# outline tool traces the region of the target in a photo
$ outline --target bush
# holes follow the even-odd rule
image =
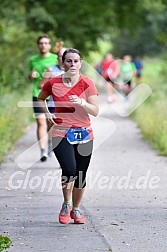
[[[10,247],[12,243],[9,237],[5,237],[0,235],[0,252],[4,251],[5,250]]]

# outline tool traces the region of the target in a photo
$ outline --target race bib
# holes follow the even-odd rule
[[[66,135],[67,141],[71,144],[80,144],[88,142],[91,140],[90,137],[90,133],[87,129],[83,128],[71,128],[66,131]]]

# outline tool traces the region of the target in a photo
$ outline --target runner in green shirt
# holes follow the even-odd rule
[[[125,55],[123,58],[120,68],[121,72],[121,78],[124,84],[123,87],[123,89],[126,95],[128,95],[132,90],[132,79],[136,72],[136,68],[134,64],[131,60],[131,56],[129,55]]]
[[[39,143],[39,144],[41,151],[41,161],[46,161],[47,159],[46,143],[45,139],[46,131],[46,123],[47,123],[47,127],[49,132],[49,126],[46,120],[45,116],[42,110],[38,106],[37,98],[40,91],[39,84],[46,73],[45,71],[50,67],[58,63],[57,56],[56,54],[50,53],[51,46],[50,42],[52,41],[48,35],[42,35],[37,38],[37,43],[39,50],[39,54],[32,56],[29,61],[30,72],[29,77],[33,82],[33,104],[34,112],[37,124],[37,136]],[[49,133],[48,142],[48,149],[50,149],[51,141],[51,137]]]

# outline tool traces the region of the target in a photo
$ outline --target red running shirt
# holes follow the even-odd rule
[[[112,60],[108,61],[106,60],[102,62],[102,74],[105,79],[108,78],[115,79],[117,77],[118,73],[118,66],[119,68],[117,60]]]
[[[80,79],[79,82],[72,87],[68,87],[64,84],[62,80],[62,76],[53,77],[43,85],[43,91],[47,96],[52,95],[55,106],[55,114],[56,118],[55,121],[58,125],[54,126],[53,132],[53,136],[63,136],[64,138],[64,133],[61,132],[55,129],[59,129],[78,128],[83,127],[87,128],[90,127],[90,118],[88,114],[84,109],[83,107],[77,104],[72,104],[72,103],[68,101],[68,96],[72,95],[76,95],[81,98],[83,98],[87,101],[88,97],[93,95],[97,95],[98,93],[96,88],[92,80],[86,76],[84,75],[80,75]]]

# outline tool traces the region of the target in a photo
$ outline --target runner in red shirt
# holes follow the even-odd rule
[[[82,56],[78,50],[71,48],[65,51],[62,57],[65,73],[57,77],[54,77],[45,83],[41,92],[38,97],[38,101],[53,129],[52,133],[53,135],[52,141],[54,153],[58,160],[62,169],[62,186],[64,201],[59,216],[59,222],[63,224],[67,224],[70,222],[70,218],[74,219],[74,223],[79,224],[85,224],[85,218],[79,209],[86,184],[86,175],[92,154],[93,142],[93,132],[91,126],[89,115],[97,116],[99,108],[98,107],[98,100],[97,91],[93,81],[86,76],[81,75],[79,71],[81,67]],[[55,105],[55,114],[50,114],[46,105],[46,98],[50,95],[52,95]]]
[[[119,65],[117,60],[112,57],[114,56],[110,53],[107,53],[102,63],[102,74],[103,78],[107,81],[107,100],[108,102],[112,102],[115,101],[115,97],[116,99],[114,92],[116,88],[116,85],[119,74]]]

